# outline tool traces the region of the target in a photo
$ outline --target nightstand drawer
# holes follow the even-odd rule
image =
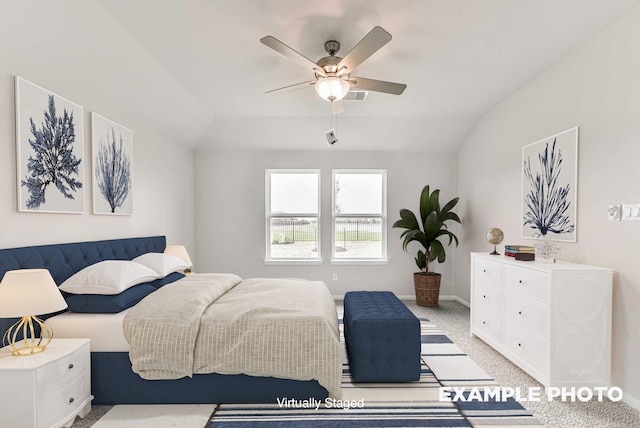
[[[48,365],[37,370],[37,377],[38,387],[37,398],[41,399],[50,394],[52,389],[57,390],[64,387],[82,373],[89,370],[90,366],[90,358],[89,345],[88,343],[66,356]]]
[[[58,425],[71,415],[75,414],[81,407],[85,406],[90,398],[90,375],[89,371],[85,371],[73,382],[63,388],[55,390],[50,390],[48,395],[44,398],[38,401],[38,428],[47,428]]]

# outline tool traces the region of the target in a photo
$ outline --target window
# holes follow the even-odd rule
[[[347,261],[386,261],[386,170],[333,170],[333,231],[332,262]]]
[[[320,245],[319,241],[320,233],[320,174],[319,170],[266,170],[265,176],[266,188],[266,255],[265,262],[321,262]]]

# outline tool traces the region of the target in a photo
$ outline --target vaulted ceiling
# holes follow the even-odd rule
[[[324,132],[332,126],[329,103],[319,98],[312,88],[267,96],[264,91],[312,79],[312,73],[259,43],[259,38],[270,34],[315,61],[326,55],[323,46],[327,39],[341,42],[343,55],[377,24],[392,34],[393,39],[357,69],[357,76],[407,83],[407,89],[401,97],[371,92],[365,101],[345,101],[345,112],[338,116],[339,149],[373,150],[456,151],[479,118],[500,101],[551,66],[578,45],[639,4],[638,0],[327,0],[321,2],[292,0],[98,0],[94,2],[75,1],[57,2],[12,2],[10,13],[3,13],[2,43],[6,48],[34,55],[29,61],[60,67],[71,62],[78,69],[77,75],[67,76],[80,89],[99,94],[122,110],[130,112],[180,143],[211,149],[324,149]],[[72,54],[64,59],[55,54],[63,47]]]

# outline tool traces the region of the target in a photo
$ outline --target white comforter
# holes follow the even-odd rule
[[[301,380],[315,379],[335,398],[340,398],[341,373],[343,357],[334,302],[324,283],[297,279],[244,279],[232,274],[194,274],[164,287],[148,296],[130,310],[124,320],[124,333],[129,343],[133,370],[145,379],[175,379],[202,373],[243,374]]]

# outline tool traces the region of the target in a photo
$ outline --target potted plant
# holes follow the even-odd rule
[[[456,247],[459,242],[455,234],[448,230],[446,222],[453,221],[460,223],[458,215],[451,211],[459,201],[458,197],[453,199],[440,208],[439,197],[439,189],[430,192],[429,185],[425,185],[421,193],[420,200],[420,222],[412,211],[405,209],[400,209],[400,219],[394,223],[393,227],[406,229],[402,234],[404,251],[408,252],[407,245],[413,241],[418,242],[422,247],[417,253],[415,260],[420,272],[414,273],[414,282],[416,293],[416,301],[419,306],[437,306],[439,294],[441,275],[428,270],[428,263],[436,260],[440,263],[444,262],[446,258],[445,248],[439,237],[449,237],[448,245],[455,241]]]

